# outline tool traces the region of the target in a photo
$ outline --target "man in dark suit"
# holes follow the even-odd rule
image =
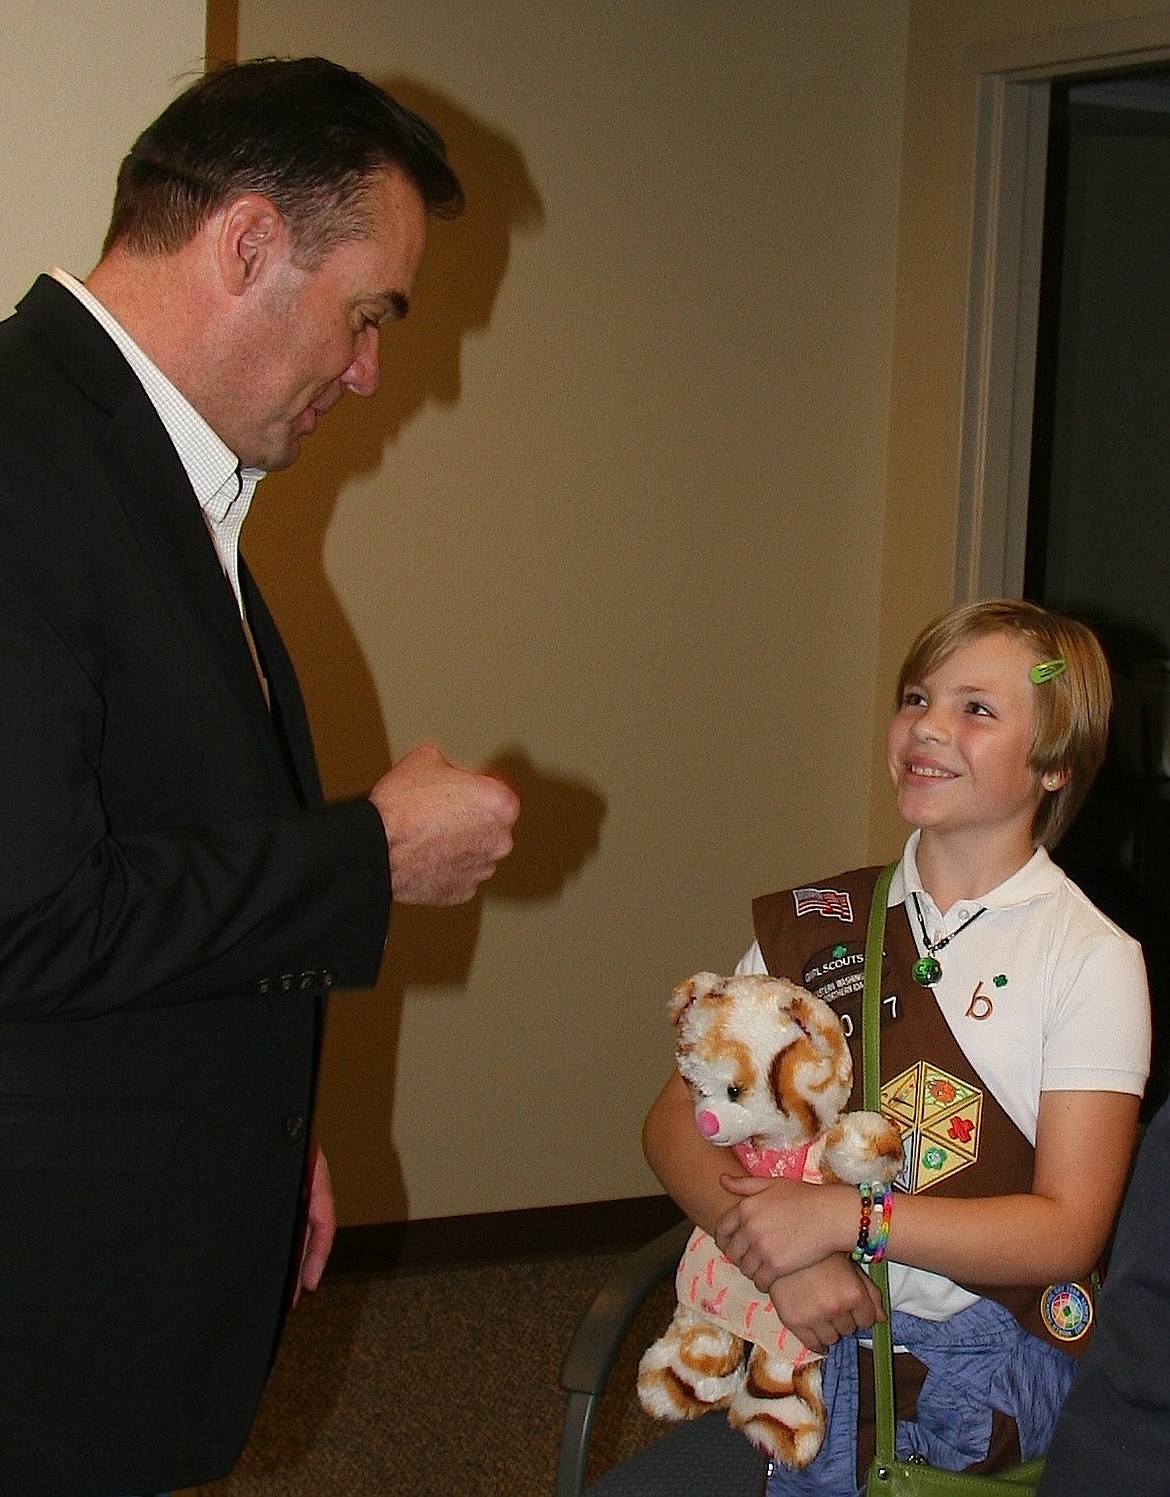
[[[225,1474],[244,1446],[289,1301],[319,1280],[334,1230],[327,1171],[309,1140],[323,1000],[331,986],[372,983],[384,944],[390,903],[466,900],[509,849],[518,801],[498,779],[455,768],[430,744],[408,752],[362,800],[324,803],[293,668],[236,547],[239,525],[261,473],[293,461],[300,442],[346,390],[369,395],[377,385],[379,327],[405,314],[430,215],[458,212],[462,195],[435,132],[358,75],[314,59],[241,65],[207,76],[170,106],[124,161],[103,258],[83,285],[60,273],[39,280],[0,331],[0,1155],[0,1487],[10,1497],[88,1497],[190,1486]]]

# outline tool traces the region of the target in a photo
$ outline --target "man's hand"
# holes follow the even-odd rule
[[[330,1175],[324,1155],[314,1143],[310,1177],[308,1210],[299,1276],[293,1299],[296,1304],[302,1290],[315,1291],[319,1286],[334,1239],[336,1230],[336,1216]]]
[[[518,796],[495,776],[460,769],[450,764],[434,744],[424,744],[412,749],[375,785],[369,797],[381,815],[388,845],[392,893],[396,902],[407,904],[450,905],[467,901],[512,847],[511,831],[520,809]]]

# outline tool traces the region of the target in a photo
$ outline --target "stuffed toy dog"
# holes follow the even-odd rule
[[[697,1128],[713,1143],[731,1147],[750,1174],[832,1183],[891,1182],[903,1166],[903,1150],[898,1128],[874,1112],[841,1112],[852,1088],[852,1061],[840,1022],[830,1005],[789,981],[760,976],[721,977],[701,972],[675,988],[671,1002],[678,1068],[693,1096]],[[820,1359],[782,1325],[769,1299],[726,1258],[706,1233],[697,1228],[687,1245],[676,1278],[678,1302],[670,1327],[645,1353],[639,1367],[638,1394],[647,1413],[666,1420],[690,1419],[724,1406],[730,1423],[771,1456],[792,1467],[807,1466],[820,1448],[825,1428]]]

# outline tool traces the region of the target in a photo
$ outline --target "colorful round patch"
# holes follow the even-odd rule
[[[1062,1341],[1073,1341],[1079,1339],[1087,1332],[1093,1321],[1094,1312],[1091,1298],[1079,1284],[1067,1282],[1050,1286],[1042,1293],[1039,1308],[1044,1325],[1051,1335]]]

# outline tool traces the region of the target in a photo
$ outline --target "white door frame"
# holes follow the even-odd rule
[[[957,602],[983,596],[1020,596],[1023,591],[1048,133],[1050,85],[1053,80],[1170,61],[1170,11],[1151,16],[1023,38],[973,49],[968,58],[978,90],[972,245],[960,438],[955,593]]]

